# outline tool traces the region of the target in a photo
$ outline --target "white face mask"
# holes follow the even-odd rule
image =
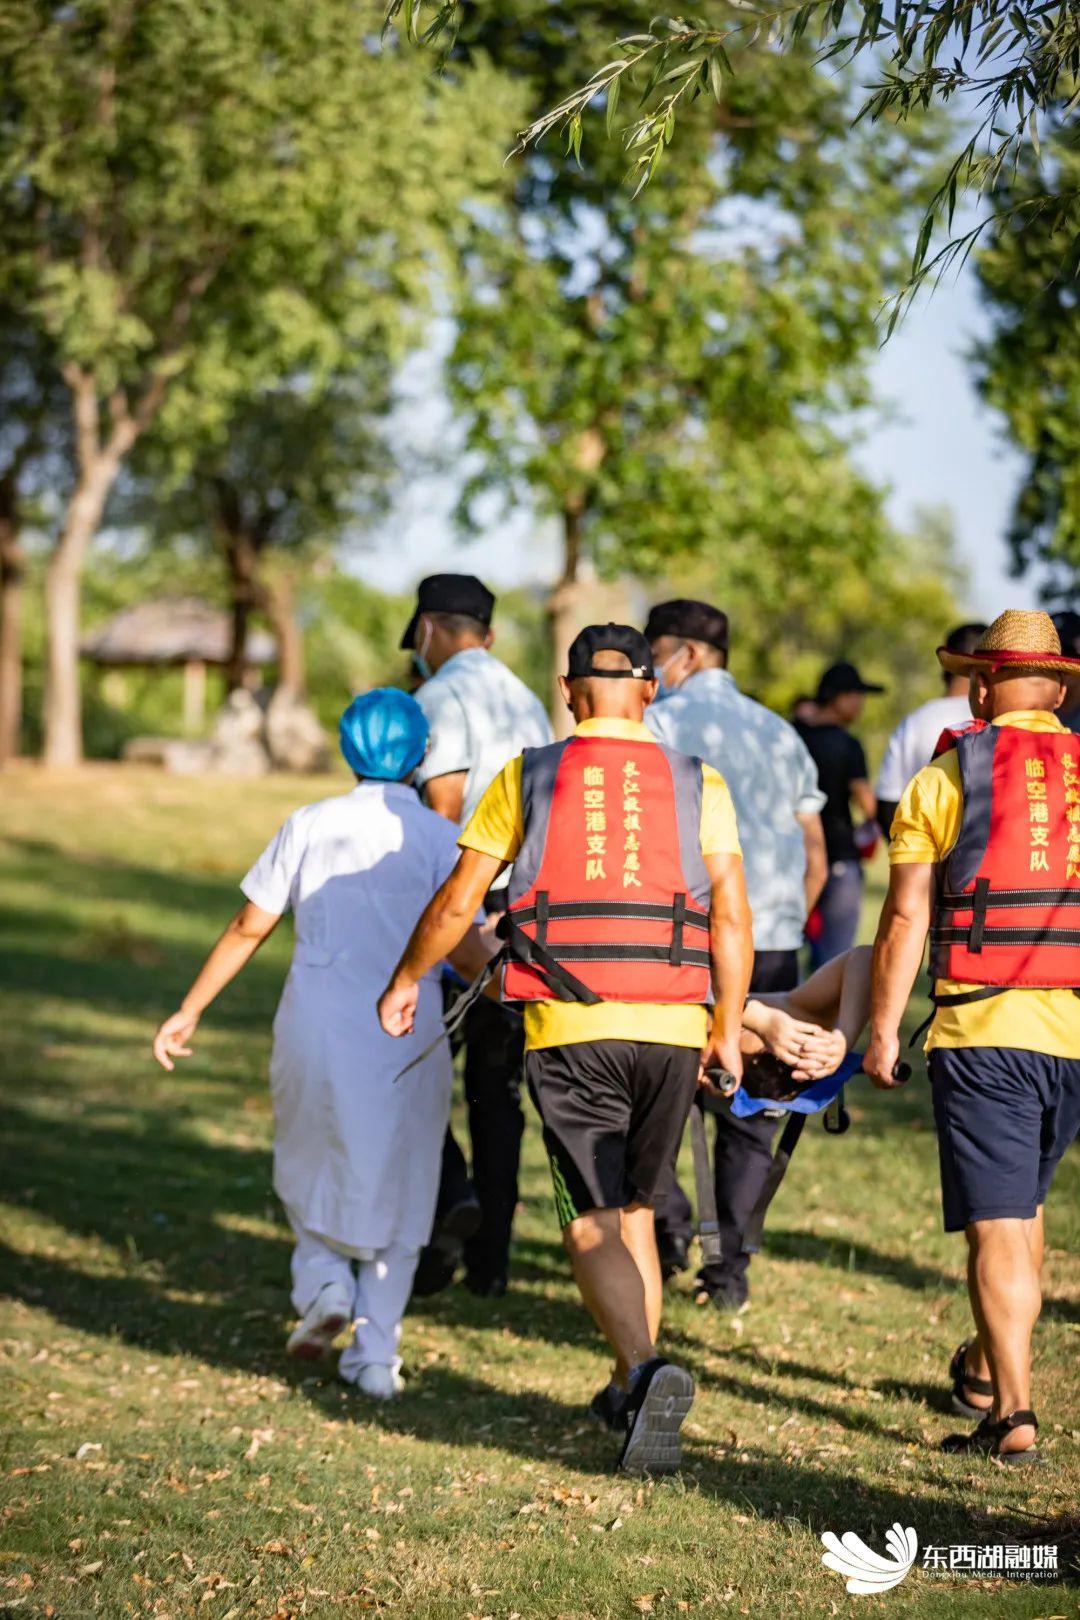
[[[678,688],[678,683],[672,683],[664,679],[664,673],[686,650],[686,644],[684,643],[659,665],[654,667],[654,673],[658,683],[658,689],[655,701],[660,701],[672,695]]]
[[[420,648],[414,648],[411,655],[414,668],[423,680],[430,679],[433,673],[431,666],[425,655],[430,645],[432,634],[432,626],[430,620],[426,620]]]

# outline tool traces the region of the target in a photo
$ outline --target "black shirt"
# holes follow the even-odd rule
[[[850,785],[853,780],[868,778],[868,769],[862,745],[848,731],[836,724],[809,725],[796,721],[795,728],[805,743],[817,767],[821,791],[827,796],[821,815],[829,863],[858,859],[850,805]]]

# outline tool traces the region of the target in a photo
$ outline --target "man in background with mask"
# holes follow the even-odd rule
[[[492,653],[494,596],[474,575],[438,574],[420,581],[416,608],[401,639],[423,684],[414,693],[430,728],[430,747],[415,776],[429,807],[461,827],[468,821],[490,782],[508,761],[527,747],[540,747],[554,740],[549,719],[538,697]],[[485,997],[472,1006],[465,1023],[466,1054],[464,1076],[472,1151],[472,1178],[480,1208],[480,1224],[467,1238],[464,1250],[468,1287],[479,1295],[498,1296],[505,1292],[512,1221],[518,1194],[518,1171],[524,1119],[519,1094],[525,1039],[520,1016]],[[476,1225],[476,1211],[461,1150],[448,1130],[445,1144],[435,1232],[418,1287],[426,1293],[451,1280],[460,1239]],[[505,909],[506,874],[486,898],[489,913]]]
[[[798,983],[798,954],[807,918],[826,882],[827,864],[820,811],[825,803],[811,755],[793,727],[773,712],[742,694],[727,667],[729,626],[726,614],[708,603],[683,599],[661,603],[651,610],[645,629],[661,684],[661,699],[646,712],[646,723],[660,742],[712,765],[727,780],[736,812],[753,924],[754,961],[751,994],[790,990]],[[771,1140],[776,1121],[758,1115],[741,1120],[724,1110],[717,1114],[714,1172],[721,1245],[721,1260],[702,1267],[699,1302],[711,1300],[722,1308],[738,1308],[747,1301],[749,1255],[743,1251],[743,1230],[771,1167]],[[683,1265],[691,1232],[690,1205],[676,1180],[658,1212],[658,1245],[669,1274]]]

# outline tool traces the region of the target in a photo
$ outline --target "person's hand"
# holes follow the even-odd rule
[[[840,1066],[848,1051],[846,1037],[839,1031],[816,1028],[811,1036],[803,1043],[793,1067],[793,1078],[800,1082],[815,1080],[831,1074]]]
[[[903,1083],[893,1075],[900,1058],[900,1047],[898,1035],[894,1032],[873,1034],[866,1054],[863,1060],[863,1070],[876,1087],[883,1089],[892,1089]]]
[[[163,1022],[156,1033],[153,1043],[153,1055],[163,1068],[171,1072],[175,1067],[173,1059],[193,1055],[189,1043],[192,1039],[199,1024],[199,1015],[181,1009]]]
[[[733,1090],[741,1084],[743,1069],[743,1057],[737,1036],[725,1038],[719,1031],[713,1031],[701,1055],[698,1084],[715,1095],[730,1095],[734,1093],[722,1093],[707,1077],[706,1070],[719,1068],[732,1075],[737,1083]]]
[[[829,1032],[822,1029],[819,1025],[795,1019],[780,1007],[763,1007],[754,1024],[755,1031],[770,1052],[793,1067],[797,1066],[805,1052]]]
[[[411,1033],[414,1027],[419,994],[419,984],[405,980],[394,980],[388,986],[379,999],[377,1009],[381,1026],[388,1035],[399,1037]]]

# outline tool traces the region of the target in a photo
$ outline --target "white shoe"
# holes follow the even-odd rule
[[[334,1339],[350,1322],[352,1315],[352,1301],[346,1288],[341,1283],[328,1283],[322,1288],[298,1325],[287,1339],[286,1354],[305,1360],[317,1360],[329,1354]]]
[[[396,1366],[388,1366],[384,1364],[367,1364],[361,1367],[355,1381],[357,1389],[372,1398],[379,1400],[389,1400],[401,1394],[404,1389],[404,1382]]]

